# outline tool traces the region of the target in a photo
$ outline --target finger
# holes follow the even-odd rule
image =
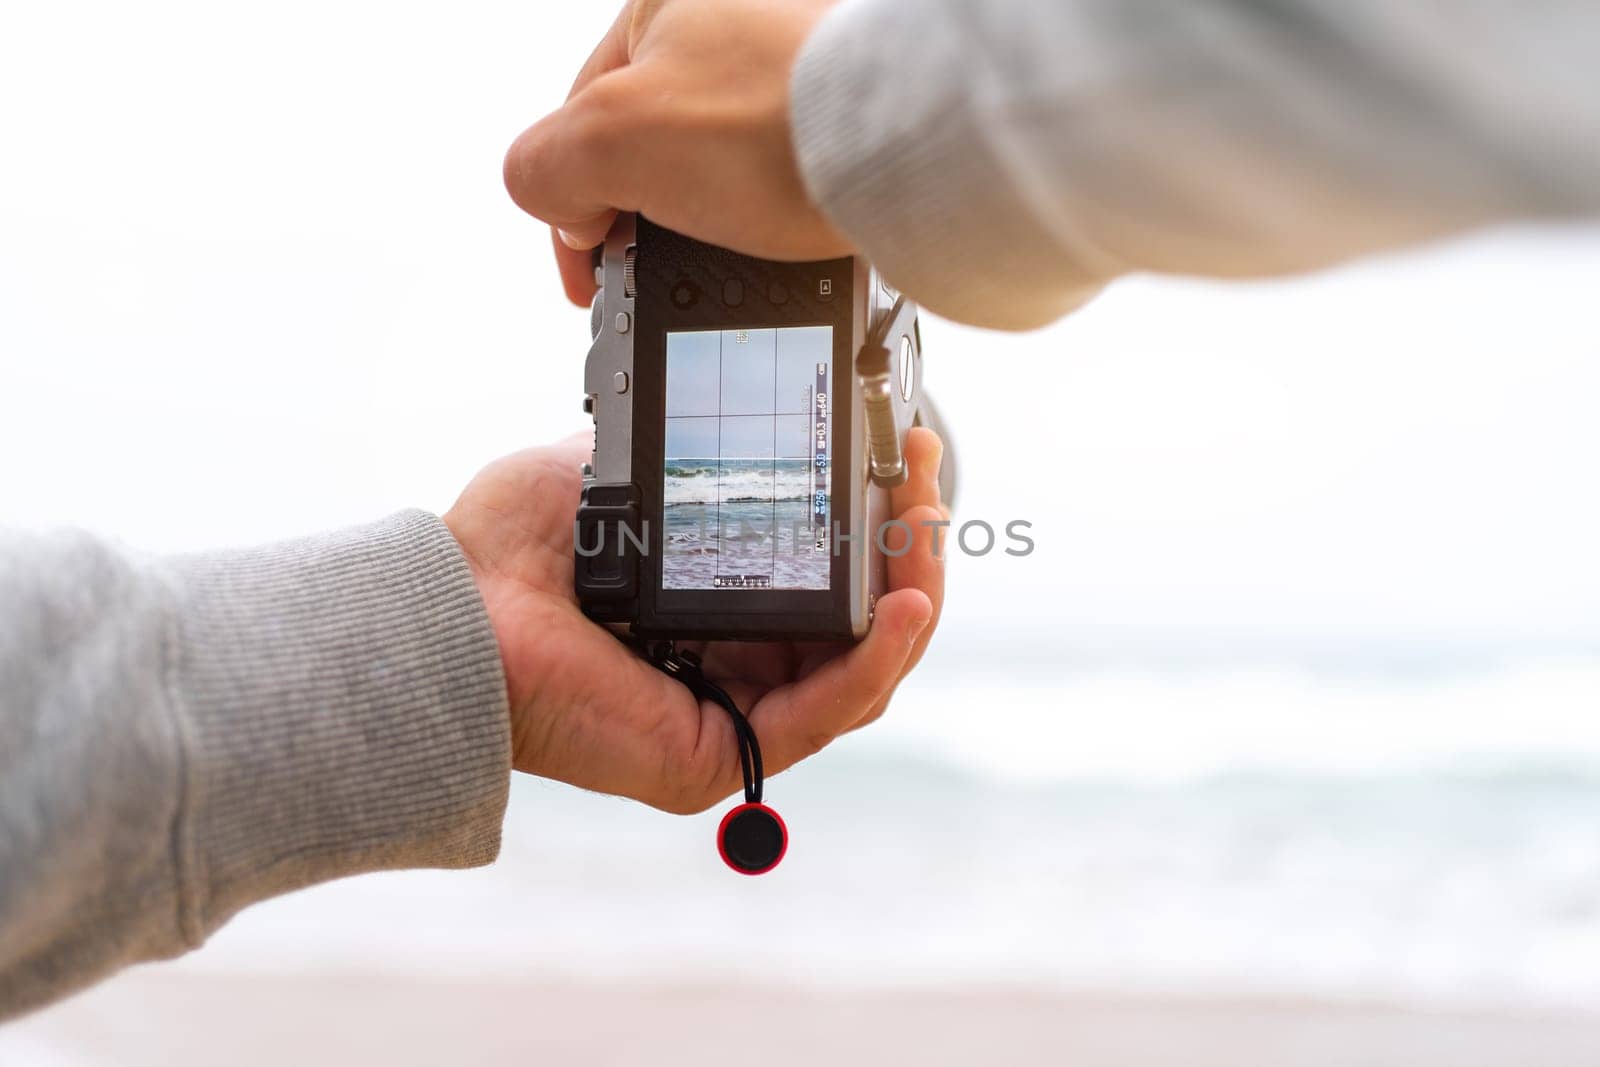
[[[928,623],[913,641],[912,649],[895,682],[849,730],[854,730],[873,723],[885,713],[900,682],[911,673],[924,654],[937,628],[944,598],[945,570],[943,557],[934,553],[934,543],[941,533],[932,523],[942,518],[942,512],[927,505],[919,505],[899,516],[913,531],[912,545],[903,555],[888,557],[890,589],[917,589],[927,596],[932,608]],[[890,541],[891,547],[898,547],[897,543]]]
[[[891,491],[891,509],[896,516],[918,505],[926,505],[938,509],[941,505],[938,480],[944,452],[944,444],[938,434],[926,427],[913,427],[907,436],[905,446],[905,461],[908,467],[907,481]]]
[[[911,473],[906,483],[892,491],[891,499],[898,518],[913,530],[913,542],[908,552],[888,558],[890,589],[918,588],[928,596],[932,605],[931,620],[917,638],[896,685],[876,701],[868,713],[850,727],[851,732],[877,721],[888,709],[899,683],[918,665],[936,631],[944,599],[947,528],[951,514],[940,498],[938,478],[943,456],[943,442],[934,431],[921,427],[913,429],[907,438],[906,459]]]
[[[618,215],[615,209],[608,209],[600,213],[576,223],[569,224],[568,228],[554,227],[554,234],[559,244],[574,252],[589,253],[603,242]]]
[[[552,226],[552,239],[558,270],[566,297],[576,305],[587,306],[592,300],[597,287],[594,281],[591,249],[603,238],[587,244],[589,233],[564,233],[560,228]],[[630,2],[623,5],[618,15],[579,71],[569,91],[567,99],[571,100],[598,78],[625,65],[629,58],[629,29],[635,4]]]
[[[589,249],[575,249],[561,239],[559,231],[553,228],[551,232],[556,262],[565,294],[570,301],[581,307],[587,307],[591,302],[597,289],[594,274],[594,252]]]
[[[580,430],[569,434],[565,437],[547,446],[550,450],[575,467],[581,467],[581,461],[589,459],[594,447],[593,430]]]
[[[887,560],[890,590],[909,587],[921,588],[933,603],[932,622],[923,634],[906,668],[908,674],[920,659],[935,630],[942,608],[944,592],[944,557],[947,550],[949,513],[940,498],[939,477],[944,451],[942,439],[929,428],[916,427],[907,436],[905,455],[909,475],[906,482],[891,492],[891,507],[897,518],[909,525],[915,535],[910,551]]]
[[[925,504],[914,507],[898,516],[912,531],[910,548],[901,555],[890,557],[886,560],[890,590],[915,589],[927,597],[931,607],[929,624],[919,635],[902,673],[902,677],[915,667],[935,632],[942,610],[945,588],[945,566],[944,553],[946,537],[942,513],[934,507]],[[889,542],[892,547],[899,547],[896,540]]]
[[[639,165],[638,154],[628,152],[627,134],[640,101],[633,89],[632,70],[626,67],[601,76],[563,106],[522,133],[507,152],[502,172],[507,190],[518,207],[555,227],[564,243],[573,248],[590,248],[603,240],[618,210],[634,210],[632,170]]]
[[[897,680],[916,640],[931,618],[931,604],[921,591],[909,589],[890,593],[878,601],[874,620],[866,638],[801,680],[772,692],[754,708],[750,719],[756,729],[768,773],[775,774],[821,749],[869,711]]]

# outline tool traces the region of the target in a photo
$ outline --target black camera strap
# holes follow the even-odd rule
[[[706,677],[698,655],[677,650],[671,640],[645,643],[640,649],[645,658],[660,670],[682,682],[698,700],[709,700],[726,710],[733,725],[738,745],[745,802],[727,813],[718,828],[718,847],[723,860],[738,873],[756,875],[771,870],[782,859],[787,847],[787,829],[781,818],[762,802],[764,772],[759,742],[746,716],[724,689]]]
[[[764,777],[759,744],[747,718],[727,692],[706,677],[702,669],[699,657],[693,653],[677,651],[671,642],[656,642],[646,648],[646,658],[665,673],[680,680],[699,700],[710,700],[728,712],[737,736],[746,803],[761,803]]]

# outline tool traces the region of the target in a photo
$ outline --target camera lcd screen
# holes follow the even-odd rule
[[[661,582],[663,589],[722,590],[826,590],[830,588],[833,328],[825,325],[751,329],[669,331],[666,335],[665,413]]]

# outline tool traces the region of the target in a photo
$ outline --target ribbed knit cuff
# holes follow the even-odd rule
[[[964,35],[962,4],[882,0],[851,0],[832,9],[813,31],[798,57],[791,81],[791,124],[795,151],[807,191],[824,213],[892,283],[935,314],[977,325],[1018,330],[1043,325],[1098,293],[1108,275],[1064,278],[1063,251],[1039,225],[1039,210],[1020,193],[997,144],[1004,124],[985,114],[976,76],[966,68],[976,59]]]
[[[183,558],[172,563],[180,598],[173,670],[185,759],[178,839],[184,932],[195,944],[234,912],[256,900],[317,882],[369,870],[411,867],[465,867],[491,862],[497,854],[510,774],[508,707],[498,645],[466,562],[445,525],[433,515],[412,510],[369,525],[256,549]]]

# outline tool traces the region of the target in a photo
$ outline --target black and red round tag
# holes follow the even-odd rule
[[[719,824],[717,835],[718,851],[728,867],[738,873],[752,876],[767,873],[780,863],[787,851],[788,835],[785,823],[774,810],[759,802],[745,802],[728,811]]]

